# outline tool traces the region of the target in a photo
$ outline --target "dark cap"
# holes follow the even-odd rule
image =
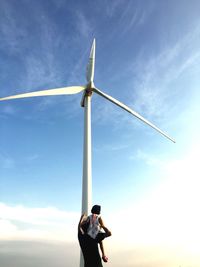
[[[96,214],[98,214],[99,215],[101,210],[101,206],[99,205],[94,205],[91,210],[91,213]]]

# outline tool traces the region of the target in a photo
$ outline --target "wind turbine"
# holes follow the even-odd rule
[[[95,40],[94,38],[92,45],[89,58],[89,61],[87,65],[86,75],[87,83],[86,85],[78,86],[74,86],[52,89],[32,92],[10,96],[0,98],[0,101],[22,98],[34,97],[39,96],[66,95],[75,94],[83,92],[81,103],[81,106],[84,107],[84,136],[83,159],[83,166],[82,189],[82,213],[88,214],[91,207],[92,201],[92,175],[91,168],[92,164],[91,147],[91,99],[93,92],[105,98],[120,107],[145,123],[173,142],[176,143],[172,138],[157,127],[142,116],[124,104],[112,97],[98,89],[94,84],[95,55]]]

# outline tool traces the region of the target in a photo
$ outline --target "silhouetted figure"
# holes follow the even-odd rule
[[[102,253],[102,257],[105,262],[107,261],[107,257],[105,257],[102,241],[105,238],[111,236],[111,232],[106,228],[103,222],[103,221],[99,215],[100,213],[100,206],[96,205],[91,209],[92,214],[88,217],[84,214],[81,216],[78,227],[78,237],[80,246],[83,254],[85,265],[85,267],[103,267],[101,259],[99,252],[98,245],[99,243]],[[101,228],[105,231],[104,232],[100,232]]]

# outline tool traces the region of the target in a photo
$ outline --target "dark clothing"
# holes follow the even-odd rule
[[[107,237],[110,236],[106,233],[98,233],[95,239],[96,242],[99,243]]]
[[[96,239],[91,238],[88,234],[82,234],[80,230],[78,233],[78,238],[79,242],[83,255],[85,264],[84,267],[103,267],[98,247],[98,243],[102,241],[108,235],[105,233],[99,233],[96,238]]]

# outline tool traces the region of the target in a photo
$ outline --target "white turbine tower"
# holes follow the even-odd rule
[[[84,137],[83,160],[83,166],[82,189],[82,213],[88,214],[91,207],[92,201],[92,173],[91,168],[92,164],[91,147],[91,101],[92,93],[94,92],[110,101],[120,107],[156,130],[164,136],[170,140],[175,143],[173,139],[157,127],[139,114],[124,104],[119,101],[96,88],[94,84],[94,79],[95,57],[95,38],[91,48],[86,74],[87,84],[82,86],[74,86],[52,89],[32,92],[21,94],[0,98],[0,101],[8,100],[12,99],[34,97],[39,96],[76,94],[83,91],[83,94],[81,102],[81,106],[84,107]],[[83,262],[81,259],[81,266],[83,266]]]

